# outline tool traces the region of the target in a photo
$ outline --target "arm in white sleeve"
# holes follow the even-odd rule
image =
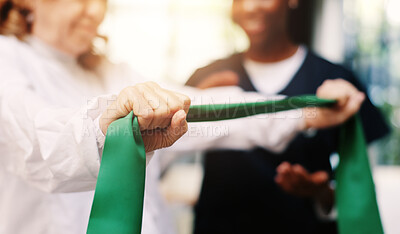
[[[292,112],[283,112],[273,116],[263,115],[219,122],[189,123],[188,132],[172,146],[172,150],[181,151],[189,151],[215,149],[229,149],[244,150],[256,147],[262,147],[274,152],[279,152],[283,151],[300,130],[299,116],[302,114],[298,111]]]
[[[279,152],[284,150],[292,139],[302,130],[304,122],[302,110],[289,111],[270,114],[264,114],[238,119],[224,121],[195,123],[189,123],[189,127],[188,132],[171,147],[171,150],[180,151],[189,151],[213,149],[250,149],[254,147],[262,147],[275,152]],[[192,101],[192,105],[204,104],[250,102],[265,101],[265,97],[253,92],[245,92],[239,88],[235,87],[227,87],[210,89],[202,91],[195,89],[186,87],[180,91],[190,96]]]
[[[25,80],[23,75],[16,69],[10,69],[2,65],[0,74],[7,74],[7,77],[1,77],[0,84],[0,148],[1,152],[0,159],[0,167],[8,172],[16,175],[28,183],[42,190],[50,192],[71,192],[91,190],[95,188],[100,162],[99,147],[101,139],[97,138],[99,129],[95,128],[94,121],[106,108],[109,97],[101,97],[91,100],[88,105],[81,108],[64,108],[52,105],[34,91],[30,85]]]

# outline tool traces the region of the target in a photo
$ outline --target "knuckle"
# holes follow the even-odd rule
[[[145,87],[145,84],[141,83],[137,84],[134,86],[134,87],[139,90],[141,90],[145,89],[146,85]]]
[[[133,88],[132,86],[128,86],[128,87],[123,88],[120,93],[120,96],[122,93],[122,95],[126,94],[124,95],[128,95],[131,91]]]
[[[154,88],[159,88],[159,86],[156,82],[152,81],[147,81],[149,82],[145,82],[144,85]]]
[[[168,118],[169,113],[165,112],[167,111],[161,111],[160,109],[156,109],[158,110],[154,111],[154,114],[153,119],[158,122],[162,122]]]
[[[188,111],[189,107],[190,109],[191,104],[191,100],[188,96],[181,94],[183,95],[180,95],[183,109],[186,111]]]
[[[349,82],[344,79],[339,77],[340,78],[334,79],[338,82],[345,83],[347,83]]]
[[[170,109],[167,105],[162,112],[162,116],[165,117],[170,117],[173,113],[177,112],[174,110],[173,111],[171,107]]]
[[[168,109],[168,115],[174,114],[178,111],[182,109],[182,106],[180,105],[173,105],[172,107],[171,105]]]
[[[323,87],[330,86],[335,84],[335,80],[328,79],[324,81],[321,87]]]
[[[154,119],[154,111],[153,111],[149,109],[147,110],[145,110],[140,117],[145,121],[148,122],[146,121],[150,121]]]
[[[323,84],[322,86],[318,87],[316,92],[317,96],[319,96],[323,95],[326,91],[326,86]]]
[[[184,95],[182,95],[183,97],[183,104],[186,105],[191,105],[191,100],[188,96]]]

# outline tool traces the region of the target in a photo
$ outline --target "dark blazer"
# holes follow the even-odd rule
[[[332,222],[323,222],[316,217],[312,200],[292,196],[281,190],[274,181],[276,167],[283,161],[301,164],[310,172],[321,170],[328,171],[333,178],[333,173],[330,163],[329,156],[337,150],[338,128],[332,128],[327,130],[321,130],[312,136],[301,134],[294,139],[283,153],[275,154],[263,148],[255,148],[247,151],[229,150],[210,151],[206,153],[205,162],[205,173],[200,197],[195,209],[195,234],[229,234],[286,233],[290,234],[299,233],[309,234],[316,233],[336,233],[336,224]],[[279,93],[284,95],[291,96],[306,94],[315,94],[317,89],[326,79],[343,78],[351,82],[360,90],[366,92],[364,88],[351,72],[340,66],[331,63],[319,57],[312,52],[308,52],[304,62],[289,84]],[[240,78],[239,86],[248,91],[257,91],[251,82],[248,75],[243,66],[243,54],[235,54],[230,57],[213,63],[196,71],[188,81],[187,85],[194,86],[207,76],[218,71],[231,70],[237,73]],[[363,105],[360,112],[366,136],[368,143],[384,136],[389,132],[388,127],[377,109],[367,99]]]

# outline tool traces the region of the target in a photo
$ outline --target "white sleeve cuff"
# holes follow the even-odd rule
[[[146,154],[146,167],[147,167],[154,155],[154,150],[153,152],[147,153]]]
[[[101,115],[94,120],[95,130],[97,145],[97,146],[100,151],[104,146],[105,140],[105,136],[102,131],[100,127],[99,121],[101,116]]]
[[[105,140],[105,136],[101,130],[99,124],[100,116],[99,115],[94,121],[96,136],[97,144],[100,154],[100,158],[102,154],[103,153],[101,153],[104,146]],[[154,155],[154,150],[153,152],[147,153],[146,154],[146,167],[150,162],[151,160]]]
[[[323,208],[319,202],[315,201],[314,204],[314,209],[318,218],[321,220],[326,221],[333,221],[337,219],[338,214],[337,209],[335,203],[329,212],[327,213]],[[331,181],[329,185],[334,191],[335,188],[335,181]]]
[[[320,220],[327,221],[333,221],[337,219],[337,210],[335,204],[332,208],[329,213],[326,213],[321,206],[320,203],[316,202],[314,204],[314,208],[317,216]]]

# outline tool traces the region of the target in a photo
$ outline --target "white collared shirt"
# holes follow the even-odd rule
[[[300,45],[295,54],[286,59],[282,60],[278,62],[270,63],[262,63],[247,59],[244,60],[244,66],[247,72],[252,83],[259,92],[268,95],[275,95],[284,89],[288,85],[295,75],[299,70],[303,63],[306,57],[307,53],[307,47]]]

